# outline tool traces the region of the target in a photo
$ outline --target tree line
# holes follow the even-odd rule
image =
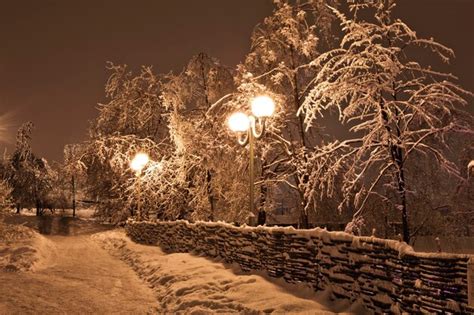
[[[235,135],[228,130],[226,119],[235,111],[248,111],[249,99],[264,94],[275,99],[276,113],[268,120],[267,133],[256,145],[257,208],[267,213],[267,218],[276,217],[275,209],[285,208],[302,229],[321,222],[344,222],[347,232],[369,234],[374,232],[383,237],[400,237],[407,242],[424,233],[444,233],[469,234],[473,221],[472,179],[468,179],[467,166],[474,153],[472,115],[465,109],[472,100],[472,93],[460,87],[455,76],[442,70],[455,55],[452,50],[431,38],[422,38],[394,14],[395,0],[357,0],[342,2],[335,0],[317,0],[297,1],[275,0],[273,13],[255,27],[250,40],[250,51],[235,69],[224,65],[219,60],[204,53],[194,55],[180,73],[156,73],[147,65],[134,74],[126,65],[106,64],[110,75],[105,87],[107,102],[98,105],[98,117],[92,122],[87,141],[66,146],[64,163],[53,172],[45,160],[35,157],[28,145],[32,125],[26,124],[18,132],[16,152],[10,157],[4,157],[2,176],[12,189],[11,195],[15,204],[32,203],[41,211],[49,199],[61,200],[60,186],[72,193],[79,185],[90,199],[97,201],[97,214],[118,223],[136,214],[137,203],[141,204],[145,218],[225,221],[243,224],[258,214],[248,212],[248,151],[236,144]],[[138,180],[128,165],[136,152],[147,152],[151,158],[140,179],[140,194],[136,194]],[[426,64],[423,53],[437,56],[441,64]]]

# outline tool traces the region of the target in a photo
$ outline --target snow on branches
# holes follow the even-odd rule
[[[409,241],[407,202],[406,164],[418,162],[411,157],[416,153],[434,155],[441,168],[451,174],[458,175],[457,167],[447,159],[442,149],[445,134],[452,131],[474,134],[471,127],[455,117],[459,106],[467,105],[466,97],[473,96],[454,83],[455,76],[434,70],[411,57],[410,48],[415,45],[428,48],[446,62],[453,56],[452,50],[430,39],[421,39],[401,20],[392,18],[391,12],[396,2],[385,0],[371,1],[350,1],[352,16],[347,17],[337,10],[333,9],[341,21],[344,35],[338,48],[322,54],[311,62],[314,66],[320,69],[314,79],[314,85],[298,112],[305,117],[307,128],[311,127],[324,112],[336,109],[341,122],[349,126],[356,139],[331,143],[316,149],[311,158],[316,165],[312,171],[309,193],[315,193],[315,186],[320,188],[330,186],[335,174],[342,170],[345,178],[343,188],[345,201],[352,198],[358,210],[353,217],[360,216],[369,197],[378,194],[378,187],[389,182],[398,193],[398,207],[401,211],[404,230],[404,240]],[[358,16],[359,11],[370,8],[376,11],[373,19],[363,19]],[[331,193],[331,187],[325,191]]]
[[[431,39],[419,38],[415,31],[399,19],[393,18],[394,0],[348,0],[349,13],[344,14],[339,0],[315,0],[299,1],[275,0],[275,9],[252,33],[250,51],[234,72],[203,52],[193,57],[179,74],[155,75],[149,66],[134,74],[125,66],[108,64],[111,75],[106,85],[107,102],[99,105],[99,116],[90,129],[90,138],[79,160],[71,159],[70,169],[86,167],[89,191],[109,217],[115,210],[119,221],[132,214],[137,204],[142,204],[145,216],[170,219],[215,220],[246,222],[251,213],[242,205],[247,203],[248,149],[239,146],[225,124],[229,115],[237,111],[249,112],[249,100],[261,94],[271,95],[276,105],[276,112],[266,123],[266,133],[256,144],[256,185],[260,192],[255,201],[259,210],[271,210],[282,204],[300,217],[300,227],[308,227],[310,210],[321,218],[326,209],[334,219],[334,204],[340,202],[339,210],[355,215],[348,229],[360,231],[366,209],[381,198],[384,205],[401,213],[405,241],[410,239],[408,199],[421,198],[411,183],[417,178],[413,173],[420,160],[430,168],[433,160],[453,177],[462,178],[447,150],[453,131],[473,138],[472,117],[460,110],[472,94],[459,87],[453,75],[440,71],[416,58],[418,50],[427,51],[446,63],[455,55],[451,49]],[[129,161],[139,150],[148,153],[151,159],[138,179],[129,169]],[[339,130],[330,135],[321,132],[335,114],[340,121]],[[344,37],[338,39],[334,31],[335,21],[340,22]]]
[[[105,89],[109,102],[99,105],[99,116],[90,128],[90,138],[84,147],[82,155],[79,161],[87,168],[87,186],[91,196],[99,201],[99,213],[116,221],[124,220],[133,210],[136,203],[135,196],[127,193],[127,188],[130,184],[130,180],[134,178],[129,166],[130,161],[136,153],[141,151],[148,152],[155,159],[160,156],[168,153],[170,149],[168,128],[166,122],[165,111],[160,98],[161,88],[161,79],[153,73],[150,67],[143,67],[137,76],[127,70],[127,66],[117,66],[109,63],[108,68],[111,73]]]
[[[246,90],[253,85],[256,91],[261,87],[268,94],[272,94],[278,106],[275,116],[271,120],[268,130],[268,135],[259,151],[262,161],[261,183],[263,191],[269,191],[282,185],[299,199],[296,205],[288,205],[292,208],[296,206],[298,214],[301,218],[301,225],[307,227],[308,223],[308,199],[304,196],[302,183],[307,180],[306,170],[299,168],[307,162],[307,150],[316,145],[319,140],[320,132],[319,128],[315,127],[305,131],[303,118],[296,115],[298,110],[312,85],[312,78],[316,75],[317,71],[310,62],[320,54],[322,44],[319,38],[324,38],[324,45],[332,45],[333,37],[329,34],[336,17],[327,6],[328,3],[337,6],[339,1],[326,1],[318,0],[295,4],[288,1],[275,1],[276,7],[272,15],[266,18],[263,23],[256,28],[252,36],[251,50],[245,59],[244,63],[238,66],[237,80]]]

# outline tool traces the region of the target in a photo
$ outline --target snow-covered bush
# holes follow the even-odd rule
[[[0,212],[5,211],[6,208],[10,207],[12,202],[11,197],[12,188],[11,187],[8,183],[8,182],[4,180],[0,180]]]
[[[47,160],[39,157],[34,154],[31,148],[31,136],[34,126],[32,122],[26,122],[18,129],[15,150],[8,160],[10,176],[8,177],[8,181],[13,190],[11,196],[18,210],[24,207],[36,207],[36,214],[41,215],[45,205],[49,191],[51,190],[52,180],[54,173]]]

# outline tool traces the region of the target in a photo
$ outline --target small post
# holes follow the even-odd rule
[[[436,237],[435,239],[437,247],[438,252],[442,252],[440,241],[439,237]]]
[[[397,235],[397,238],[399,242],[403,242],[403,239],[401,234],[399,232]]]

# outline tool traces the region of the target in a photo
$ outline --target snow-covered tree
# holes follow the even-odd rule
[[[243,166],[235,152],[231,148],[232,140],[228,136],[226,120],[231,110],[224,101],[229,99],[232,95],[234,85],[231,71],[217,60],[201,52],[192,58],[182,72],[178,75],[169,75],[162,94],[164,105],[169,112],[168,123],[171,139],[174,146],[174,152],[166,161],[162,160],[161,168],[155,169],[165,178],[160,182],[156,182],[149,188],[166,199],[161,204],[168,204],[160,214],[169,218],[185,217],[195,219],[203,219],[212,220],[225,218],[233,220],[237,217],[242,218],[240,205],[241,193],[237,202],[235,198],[237,193],[233,194],[233,188],[245,178],[235,172]],[[146,179],[144,183],[153,183],[153,181]],[[173,192],[166,195],[166,191]]]
[[[2,214],[8,211],[12,204],[11,194],[13,190],[8,180],[10,175],[10,169],[11,171],[9,160],[5,153],[4,156],[0,157],[0,226],[3,222]],[[0,123],[1,126],[1,120]]]
[[[35,214],[41,215],[44,208],[47,193],[51,186],[51,169],[46,160],[35,156],[31,149],[30,140],[31,142],[31,134],[34,126],[32,122],[26,122],[18,129],[17,136],[16,147],[14,152],[10,159],[11,174],[9,178],[9,183],[13,189],[12,196],[17,208],[18,213],[23,206],[35,206],[37,210]]]
[[[116,65],[108,62],[107,67],[111,74],[105,86],[106,97],[110,100],[107,103],[98,105],[99,115],[91,130],[92,136],[97,137],[109,135],[134,135],[142,139],[147,138],[159,143],[167,138],[167,133],[166,122],[160,100],[161,79],[153,73],[152,68],[143,66],[139,74],[135,75],[128,69],[126,65]]]
[[[100,214],[115,221],[120,221],[133,213],[135,195],[129,193],[127,189],[129,182],[135,178],[133,173],[130,169],[129,163],[136,153],[142,151],[151,155],[152,159],[157,160],[169,147],[167,128],[159,96],[161,87],[160,79],[153,73],[150,67],[143,67],[138,75],[134,75],[126,66],[118,66],[108,63],[108,68],[112,73],[106,85],[105,89],[109,102],[99,105],[99,115],[90,130],[90,138],[85,147],[81,162],[86,166],[86,184],[88,193],[99,202],[98,210]]]
[[[257,26],[251,38],[251,50],[245,59],[244,63],[238,66],[238,81],[245,86],[244,90],[249,90],[249,84],[254,82],[255,90],[253,94],[272,91],[278,100],[278,109],[275,116],[272,120],[272,126],[268,129],[269,133],[259,151],[263,162],[261,169],[261,199],[265,201],[265,192],[271,187],[283,182],[297,194],[298,201],[296,205],[300,218],[300,224],[303,228],[308,226],[308,200],[305,195],[302,183],[306,182],[308,175],[304,169],[300,168],[301,162],[306,160],[307,150],[317,144],[321,139],[318,126],[305,127],[303,117],[298,117],[296,114],[304,99],[308,93],[318,69],[313,67],[311,63],[323,50],[332,45],[334,39],[331,32],[336,16],[326,5],[330,4],[334,6],[338,6],[338,1],[332,0],[325,1],[319,0],[300,2],[280,1],[274,1],[276,7],[273,13]]]
[[[8,182],[4,179],[0,179],[0,212],[11,205],[11,195],[12,189]]]
[[[415,32],[401,20],[392,17],[395,0],[375,0],[371,1],[349,1],[350,17],[334,9],[340,20],[344,33],[339,47],[321,55],[312,62],[313,67],[320,69],[314,78],[311,90],[300,109],[308,128],[315,124],[319,116],[328,111],[336,111],[341,122],[349,126],[354,138],[331,142],[314,150],[308,160],[311,170],[306,193],[316,203],[315,192],[325,191],[329,196],[334,192],[333,180],[337,174],[344,173],[343,193],[345,202],[352,200],[357,210],[352,223],[360,221],[370,197],[377,195],[383,199],[392,202],[401,215],[404,241],[409,242],[410,238],[408,202],[409,188],[407,172],[411,163],[417,163],[427,155],[433,156],[441,169],[455,176],[459,176],[456,165],[448,159],[443,149],[446,145],[445,134],[452,132],[459,132],[472,142],[473,130],[464,118],[468,113],[457,115],[460,106],[467,104],[466,97],[472,95],[455,84],[456,78],[451,74],[436,70],[416,58],[417,49],[425,48],[446,63],[455,55],[451,49],[431,39],[419,38]],[[393,189],[396,193],[396,200],[388,200],[382,189]]]
[[[188,188],[190,201],[189,205],[197,215],[207,213],[204,217],[213,220],[216,209],[217,198],[214,186],[215,182],[214,178],[217,164],[216,159],[219,154],[218,150],[222,148],[223,137],[222,133],[223,121],[220,117],[213,116],[209,111],[214,103],[232,91],[233,85],[233,79],[230,71],[217,60],[202,53],[192,58],[181,74],[169,77],[163,96],[164,102],[170,112],[169,126],[174,145],[176,158],[186,165],[189,184]]]

